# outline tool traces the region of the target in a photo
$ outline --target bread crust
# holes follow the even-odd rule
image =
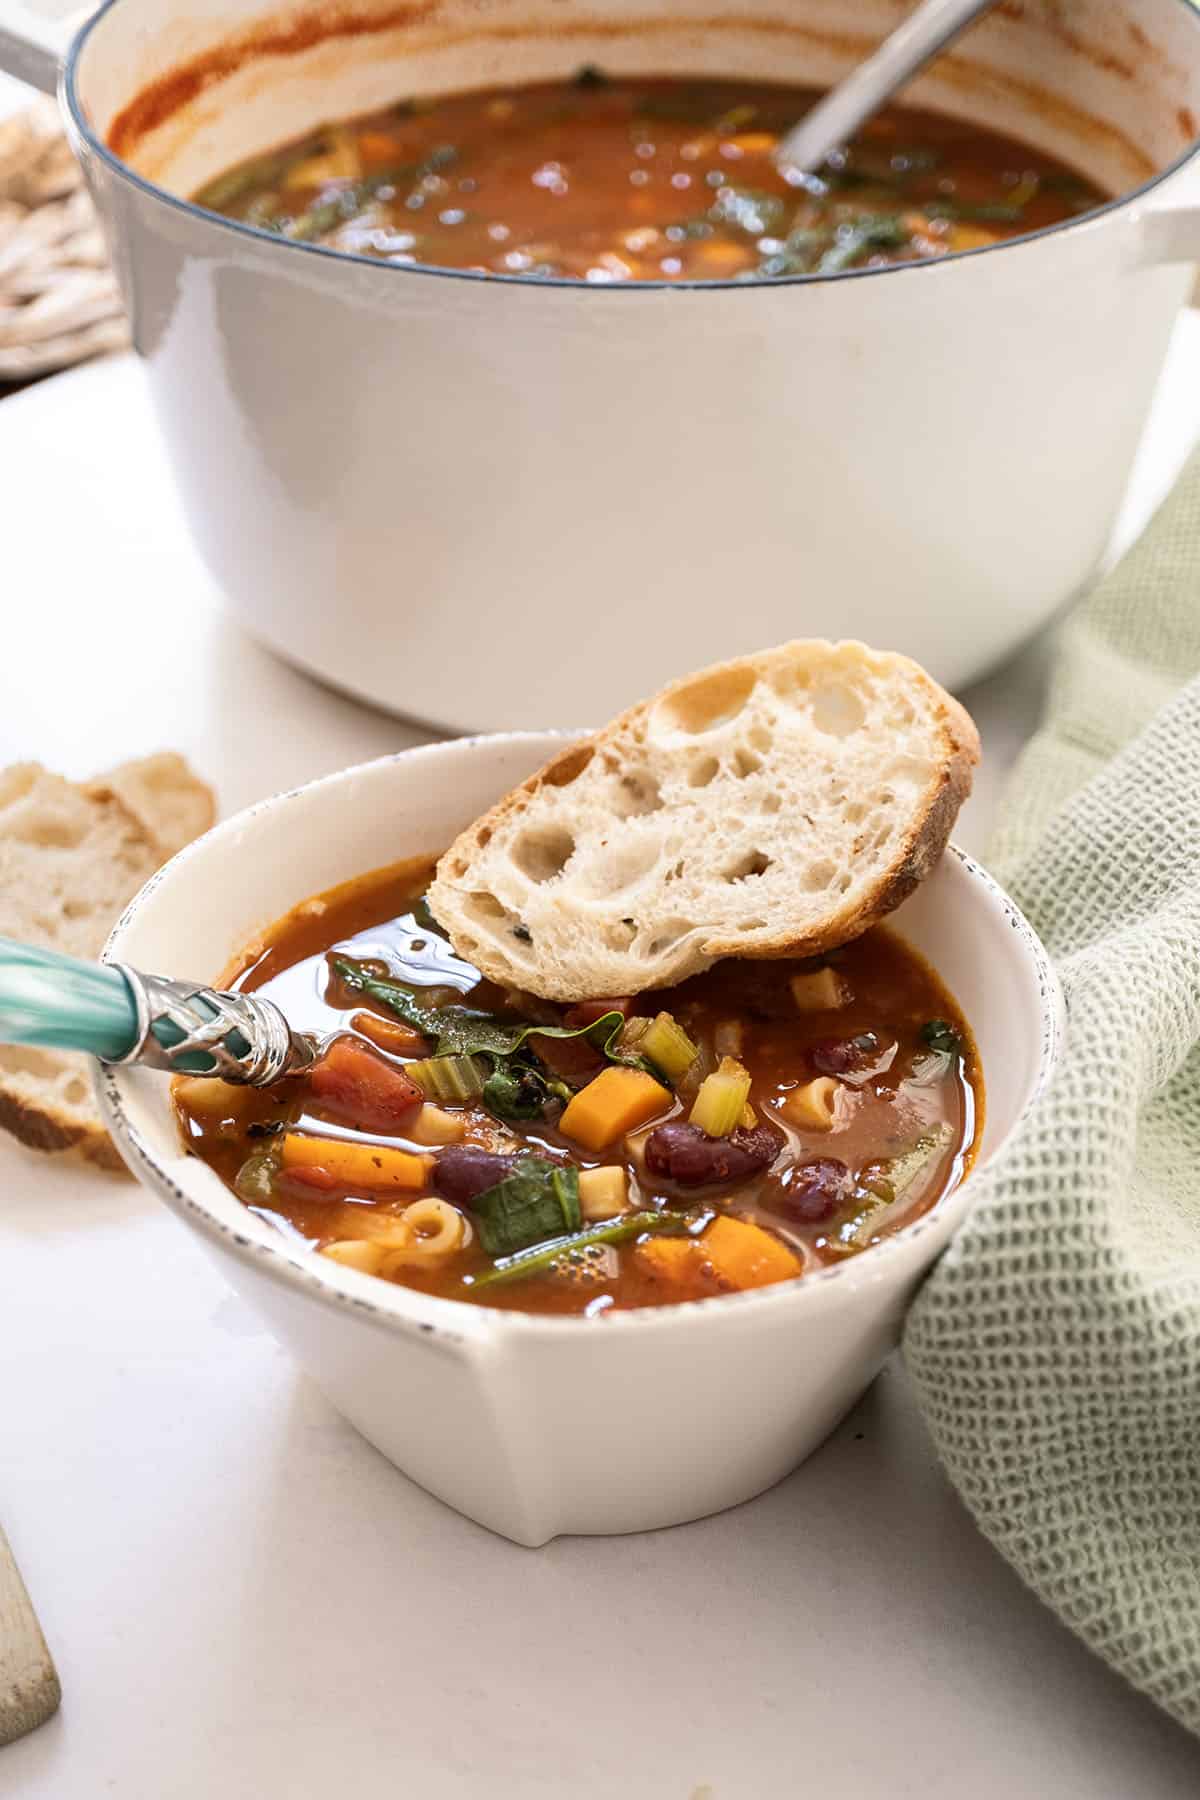
[[[20,1096],[0,1088],[0,1129],[14,1137],[29,1149],[43,1153],[77,1152],[96,1165],[116,1174],[128,1174],[127,1167],[109,1136],[100,1124],[81,1124],[48,1107],[26,1103]]]
[[[886,657],[889,669],[920,692],[936,723],[940,743],[935,770],[901,842],[864,897],[830,908],[816,927],[757,933],[753,942],[718,926],[703,936],[697,953],[682,972],[676,967],[619,991],[648,991],[673,984],[725,957],[741,956],[758,960],[820,955],[858,936],[898,907],[928,875],[945,849],[959,811],[970,791],[981,748],[976,727],[965,709],[910,658]],[[673,682],[650,699],[634,705],[589,738],[564,748],[463,832],[439,860],[429,904],[459,948],[458,896],[469,883],[472,866],[496,835],[533,810],[546,788],[566,786],[577,778],[596,755],[624,746],[644,744],[647,725],[655,711],[699,685],[716,692],[723,681],[735,692],[752,670],[756,679],[792,658],[802,662],[806,653],[857,652],[875,659],[879,655],[855,644],[832,645],[820,640],[783,645],[774,651],[731,660]],[[492,981],[531,989],[530,970],[507,960],[497,945],[475,941],[460,950]],[[594,986],[584,977],[577,984],[557,973],[532,989],[547,998],[568,1002],[594,997]]]

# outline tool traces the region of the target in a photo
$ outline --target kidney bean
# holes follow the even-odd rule
[[[742,1180],[767,1168],[778,1153],[780,1140],[774,1131],[765,1126],[737,1130],[723,1138],[710,1137],[697,1126],[676,1120],[659,1126],[647,1138],[644,1151],[646,1168],[650,1174],[671,1180],[682,1186],[695,1186]]]
[[[468,1205],[481,1194],[496,1185],[511,1172],[517,1156],[500,1154],[470,1145],[451,1145],[442,1150],[436,1159],[433,1174],[433,1185],[440,1196],[458,1205]]]
[[[780,1179],[781,1197],[777,1204],[781,1211],[803,1223],[818,1223],[830,1217],[847,1200],[852,1184],[850,1170],[844,1162],[834,1158],[814,1158],[786,1170]]]
[[[818,1073],[830,1076],[844,1076],[862,1071],[879,1057],[881,1046],[875,1032],[866,1032],[852,1038],[828,1038],[818,1039],[808,1046],[808,1056],[813,1067]]]

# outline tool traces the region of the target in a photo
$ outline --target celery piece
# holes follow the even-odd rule
[[[738,1127],[749,1098],[751,1078],[747,1070],[734,1059],[725,1057],[715,1072],[707,1077],[701,1085],[690,1114],[690,1122],[711,1137],[725,1137]]]
[[[420,1087],[427,1097],[439,1102],[464,1104],[481,1095],[485,1080],[478,1064],[470,1055],[443,1055],[407,1064],[404,1072]]]
[[[863,1197],[871,1196],[874,1202],[844,1225],[839,1234],[843,1244],[852,1249],[865,1249],[884,1227],[892,1224],[911,1202],[914,1191],[950,1145],[954,1134],[950,1125],[944,1122],[923,1134],[906,1150],[862,1175]]]
[[[276,1148],[252,1154],[240,1167],[234,1181],[235,1192],[248,1204],[261,1204],[271,1201],[274,1196],[274,1179],[279,1167],[280,1155]]]
[[[640,1054],[654,1064],[674,1084],[687,1072],[699,1053],[698,1048],[669,1012],[661,1010],[641,1037],[637,1047]]]

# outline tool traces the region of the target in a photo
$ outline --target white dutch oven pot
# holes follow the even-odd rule
[[[769,284],[595,286],[384,265],[282,240],[198,211],[186,198],[215,173],[314,124],[411,94],[565,74],[589,60],[615,71],[693,71],[833,82],[906,12],[892,0],[518,0],[364,0],[316,11],[243,0],[111,0],[70,45],[60,85],[71,134],[106,222],[170,456],[199,549],[242,623],[304,667],[382,704],[455,727],[599,719],[679,670],[800,633],[852,634],[909,652],[956,685],[998,661],[1083,584],[1101,556],[1200,239],[1194,192],[1200,93],[1200,18],[1186,0],[1038,0],[988,17],[911,88],[912,101],[1009,131],[1067,160],[1123,196],[1091,217],[940,263]],[[50,35],[0,2],[0,60],[51,86],[58,66]]]

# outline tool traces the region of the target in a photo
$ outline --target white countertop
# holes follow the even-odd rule
[[[823,1449],[777,1489],[737,1511],[673,1531],[621,1539],[561,1539],[536,1552],[519,1549],[460,1518],[399,1475],[301,1377],[162,1206],[131,1183],[32,1155],[0,1142],[0,1511],[63,1677],[61,1714],[0,1756],[1,1800],[305,1800],[334,1793],[360,1800],[783,1800],[797,1794],[856,1800],[1181,1800],[1198,1792],[1200,1748],[1080,1647],[982,1540],[939,1470],[897,1362]],[[0,402],[1,762],[31,756],[76,775],[161,746],[182,747],[216,783],[225,812],[278,787],[418,739],[423,734],[323,689],[255,647],[225,618],[183,535],[134,363],[118,358]],[[1183,320],[1120,534],[1127,541],[1200,431],[1200,317]],[[1036,720],[1047,656],[1044,642],[967,697],[982,725],[988,764],[959,836],[982,843],[1000,780]]]

